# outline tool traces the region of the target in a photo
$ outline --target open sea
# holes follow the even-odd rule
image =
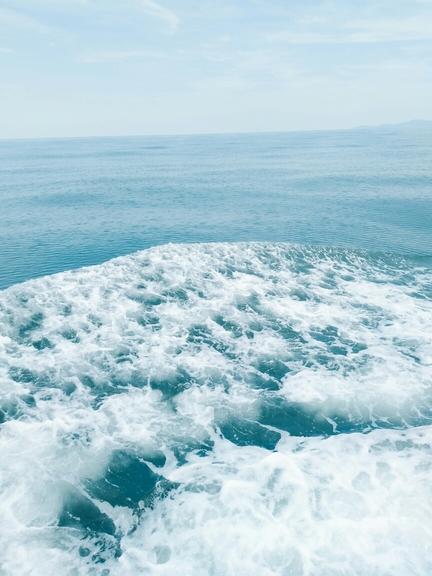
[[[432,572],[432,126],[428,124],[342,131],[275,134],[0,141],[0,576],[430,576]]]

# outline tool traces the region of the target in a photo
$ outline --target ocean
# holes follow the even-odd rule
[[[425,125],[305,133],[0,141],[0,541],[1,576],[138,576],[384,576],[431,575],[432,562],[432,128]]]

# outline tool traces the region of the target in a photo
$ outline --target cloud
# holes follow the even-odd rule
[[[355,44],[416,41],[432,39],[432,18],[428,16],[417,16],[403,19],[383,19],[348,21],[336,24],[331,32],[318,30],[314,32],[294,31],[284,30],[267,35],[267,40],[271,42],[282,42],[286,44],[299,45],[342,44]]]
[[[179,25],[179,19],[176,13],[170,9],[163,6],[154,0],[138,0],[138,4],[146,13],[159,19],[163,21],[171,32],[176,31]]]
[[[414,17],[409,17],[402,19],[394,19],[367,21],[367,20],[346,23],[346,27],[352,29],[351,37],[353,41],[368,42],[381,42],[404,41],[432,39],[432,18],[425,16],[418,16]]]
[[[176,13],[171,9],[163,5],[156,0],[129,0],[122,2],[115,0],[15,0],[17,4],[22,10],[0,7],[0,23],[14,26],[18,25],[22,27],[46,29],[47,27],[37,21],[32,17],[25,14],[25,9],[30,7],[37,10],[44,10],[47,15],[47,9],[53,14],[68,9],[82,8],[93,9],[104,12],[113,13],[117,10],[121,12],[125,10],[127,6],[131,9],[141,11],[152,17],[159,19],[167,28],[171,32],[175,32],[178,28],[180,20]]]
[[[0,54],[10,54],[14,53],[14,50],[13,50],[9,48],[4,48],[0,47]]]
[[[5,29],[12,29],[16,28],[36,32],[45,33],[49,31],[49,27],[43,24],[34,18],[23,13],[23,12],[13,9],[5,7],[0,7],[0,26]]]
[[[105,51],[97,52],[90,54],[84,55],[78,60],[82,63],[89,64],[112,63],[121,62],[132,60],[155,60],[164,58],[165,54],[162,52],[149,50],[126,50],[122,51]]]

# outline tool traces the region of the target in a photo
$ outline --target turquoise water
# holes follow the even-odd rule
[[[1,142],[2,239],[0,309],[0,539],[0,574],[7,576],[60,574],[68,576],[251,576],[429,576],[432,571],[432,326],[431,209],[432,131],[389,128],[336,133]]]
[[[359,248],[376,251],[386,250],[411,255],[431,255],[432,215],[431,204],[432,160],[432,129],[389,129],[252,135],[17,141],[0,141],[0,244],[0,288],[37,276],[96,263],[154,245],[170,242],[261,241],[279,241]]]

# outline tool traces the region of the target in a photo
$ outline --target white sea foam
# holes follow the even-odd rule
[[[431,485],[431,432],[428,426],[404,432],[376,431],[366,436],[355,434],[283,444],[278,452],[264,454],[260,448],[235,448],[221,444],[210,458],[192,461],[171,475],[192,489],[180,491],[173,500],[163,502],[142,523],[139,529],[123,541],[125,552],[113,568],[113,574],[138,574],[144,565],[150,575],[190,574],[201,576],[221,574],[240,575],[259,574],[264,576],[285,575],[384,575],[429,574],[432,568],[431,543],[432,490]]]
[[[430,475],[432,364],[432,273],[390,256],[375,257],[337,250],[266,244],[162,246],[97,266],[31,281],[0,292],[0,452],[1,536],[4,543],[0,562],[4,575],[80,574],[297,575],[430,574],[431,508]],[[143,472],[159,487],[146,504],[133,490]],[[125,486],[108,494],[103,490],[121,480],[121,466],[125,466]],[[68,502],[80,501],[79,514]]]

